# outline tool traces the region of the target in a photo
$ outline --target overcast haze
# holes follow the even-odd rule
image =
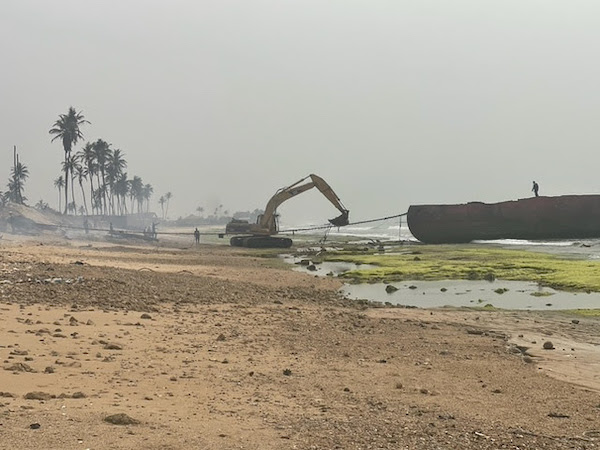
[[[154,187],[152,207],[159,215],[158,197],[172,191],[170,217],[186,216],[202,205],[209,212],[219,203],[228,211],[261,209],[276,190],[314,172],[327,180],[350,210],[353,221],[405,212],[410,204],[508,200],[529,196],[533,179],[540,183],[540,194],[600,193],[600,137],[597,116],[600,109],[599,2],[595,1],[522,0],[482,1],[226,0],[130,1],[3,0],[0,5],[0,99],[0,190],[5,190],[15,144],[31,175],[24,189],[31,205],[42,198],[56,208],[59,198],[52,181],[59,176],[64,153],[59,139],[51,144],[48,129],[72,105],[92,123],[82,128],[85,138],[78,145],[101,138],[125,152],[130,177],[137,175]],[[338,213],[318,194],[311,192],[286,203],[280,210],[287,223],[323,222]]]

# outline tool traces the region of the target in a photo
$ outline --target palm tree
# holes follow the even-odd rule
[[[98,184],[99,188],[104,187],[102,191],[103,208],[105,215],[107,212],[106,197],[107,191],[105,186],[106,182],[105,174],[106,164],[112,152],[110,146],[112,145],[101,139],[98,139],[93,145],[95,159],[98,169],[97,175],[98,177]]]
[[[166,203],[166,208],[165,219],[168,215],[168,211],[170,200],[173,196],[171,192],[167,192],[165,195]]]
[[[71,197],[72,203],[75,204],[74,185],[75,175],[75,171],[78,164],[74,154],[72,157],[70,154],[62,164],[65,174],[70,174],[71,184]],[[64,188],[67,189],[68,183],[67,181]],[[74,211],[68,206],[67,210]],[[74,210],[76,212],[76,207],[75,205]]]
[[[68,109],[68,113],[59,115],[59,119],[54,123],[53,127],[48,132],[54,136],[51,141],[52,142],[59,138],[63,141],[62,142],[65,154],[65,163],[63,167],[65,171],[65,209],[64,214],[67,214],[68,204],[68,182],[69,178],[67,161],[70,155],[72,148],[83,136],[80,130],[80,126],[90,122],[85,119],[81,111],[77,112],[72,106]]]
[[[93,144],[87,142],[84,146],[81,151],[77,153],[77,156],[82,165],[85,167],[90,183],[90,199],[94,198],[94,193],[93,178],[97,171],[97,165],[95,160],[95,156]],[[92,204],[92,211],[94,210],[94,206]]]
[[[159,201],[160,207],[161,205],[162,217],[164,220],[165,216],[164,206],[166,202],[166,199],[164,195],[160,197],[158,203]]]
[[[140,212],[140,199],[144,200],[143,199],[142,194],[143,188],[143,184],[142,180],[139,176],[135,176],[129,183],[130,184],[129,191],[131,202],[131,212],[133,213],[134,208],[133,206],[133,202],[135,199],[138,203],[138,212]]]
[[[102,194],[98,188],[97,190],[95,190],[92,196],[91,201],[92,210],[96,210],[94,211],[100,212],[102,207]]]
[[[16,162],[16,164],[12,167],[11,172],[11,178],[7,186],[9,188],[8,192],[9,200],[15,203],[23,204],[26,199],[23,195],[23,186],[26,179],[28,178],[29,174],[27,166],[26,166],[20,162]]]
[[[118,208],[119,214],[127,214],[126,198],[129,191],[129,183],[127,177],[127,173],[123,173],[119,175],[119,176],[114,185],[114,194],[116,195],[118,202]]]
[[[49,206],[43,199],[42,199],[40,199],[35,205],[34,207],[39,210],[44,210],[50,207]]]
[[[112,212],[114,215],[114,207],[115,185],[117,181],[123,174],[123,170],[127,167],[127,163],[121,150],[117,149],[109,152],[106,164],[106,168],[107,182],[110,188],[110,196]]]
[[[84,204],[84,206],[85,214],[88,215],[88,210],[86,198],[85,193],[83,186],[83,181],[87,176],[88,173],[86,168],[77,162],[75,166],[75,173],[79,183],[81,191]]]
[[[145,184],[142,192],[143,198],[146,202],[146,213],[149,212],[149,203],[151,196],[153,192],[153,187],[149,184]]]
[[[54,188],[55,186],[58,190],[59,196],[59,212],[62,208],[61,207],[61,194],[62,188],[65,186],[64,181],[62,174],[61,176],[54,180]]]

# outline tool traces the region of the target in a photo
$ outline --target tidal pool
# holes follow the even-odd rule
[[[348,262],[313,262],[309,256],[300,258],[287,255],[283,257],[285,262],[295,265],[294,270],[310,273],[320,276],[336,276],[345,272],[363,269],[375,268],[376,266],[368,264],[359,264]]]
[[[390,283],[346,284],[340,290],[347,298],[400,305],[427,308],[448,306],[459,307],[483,307],[490,305],[497,308],[506,309],[539,310],[592,309],[600,308],[600,293],[568,292],[540,286],[535,282],[494,280],[496,281],[474,280],[443,280],[439,281],[403,281]],[[343,272],[371,268],[366,264],[358,265],[346,262],[325,262],[313,265],[299,265],[302,259],[310,260],[310,257],[296,258],[287,255],[283,260],[296,266],[293,269],[319,276],[337,276]],[[398,290],[389,293],[386,289],[390,285]]]
[[[530,282],[497,280],[492,282],[480,280],[476,281],[462,280],[443,280],[441,281],[405,281],[390,284],[399,289],[389,294],[386,290],[387,285],[383,283],[367,284],[345,284],[341,290],[347,298],[374,301],[396,305],[411,306],[427,308],[448,306],[461,307],[484,307],[488,305],[503,309],[548,310],[581,309],[591,309],[600,308],[600,293],[578,293],[559,291],[545,287],[541,287],[536,283]]]

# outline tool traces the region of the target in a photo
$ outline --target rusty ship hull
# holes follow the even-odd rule
[[[600,238],[600,195],[566,195],[553,197],[536,197],[490,204],[479,202],[450,205],[414,205],[409,208],[407,218],[409,228],[414,237],[424,243],[466,243],[476,240],[516,239],[533,240]]]

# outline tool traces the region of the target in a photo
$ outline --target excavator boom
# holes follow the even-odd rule
[[[342,214],[328,222],[337,227],[349,225],[349,212],[344,206],[339,198],[325,180],[313,173],[289,186],[279,189],[266,205],[264,213],[258,217],[256,224],[250,224],[245,221],[234,220],[227,225],[226,234],[252,234],[248,237],[231,237],[231,244],[235,246],[260,247],[288,247],[292,245],[291,239],[271,237],[278,232],[276,209],[284,202],[297,195],[316,187]]]

